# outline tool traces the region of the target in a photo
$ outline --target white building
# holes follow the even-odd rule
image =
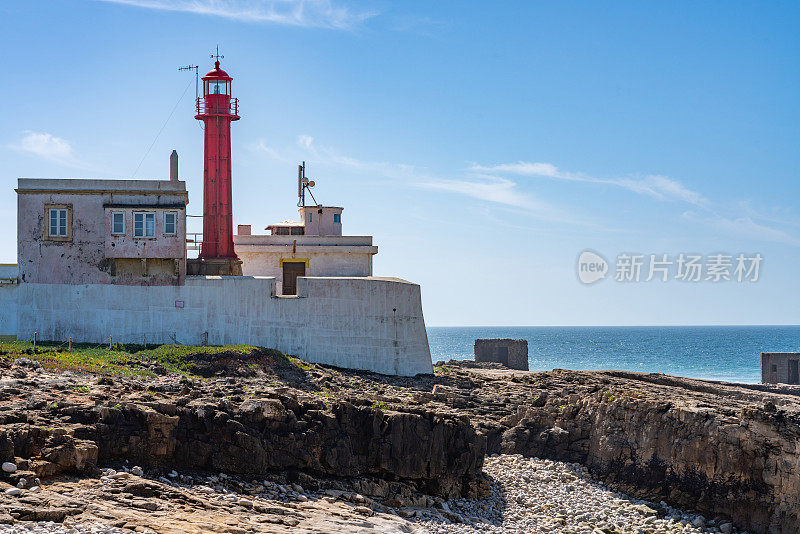
[[[269,235],[252,235],[248,226],[241,226],[234,238],[235,250],[242,261],[243,276],[187,276],[186,208],[189,200],[184,181],[178,181],[176,155],[171,180],[19,179],[18,188],[18,265],[0,265],[0,336],[26,340],[99,343],[202,344],[248,344],[276,349],[308,361],[387,374],[410,376],[433,372],[418,285],[399,279],[372,276],[372,256],[378,252],[370,236],[342,236],[342,207],[301,206],[301,221],[268,225]]]
[[[242,262],[243,275],[275,277],[278,294],[294,296],[297,292],[297,278],[305,276],[324,277],[372,277],[372,256],[378,252],[377,246],[373,246],[371,236],[342,236],[342,207],[319,206],[300,207],[301,221],[286,221],[270,225],[265,229],[271,232],[267,235],[251,235],[251,225],[239,225],[238,232],[234,237],[235,250]]]

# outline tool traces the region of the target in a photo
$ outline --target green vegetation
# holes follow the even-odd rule
[[[157,375],[149,368],[155,364],[160,365],[168,372],[195,378],[196,363],[210,356],[224,354],[228,357],[247,357],[255,351],[259,351],[271,357],[278,362],[307,371],[314,367],[294,357],[287,357],[278,351],[246,345],[205,346],[116,344],[112,345],[80,344],[73,344],[71,350],[63,343],[39,342],[34,349],[32,342],[24,341],[0,342],[0,358],[12,361],[21,358],[26,358],[40,362],[46,368],[85,373],[151,378]],[[254,369],[259,366],[251,362],[248,367]]]
[[[322,402],[329,408],[333,405],[334,401],[338,400],[340,395],[336,392],[326,389],[317,391],[310,391],[311,394],[321,397]]]
[[[74,371],[119,375],[132,375],[144,377],[155,377],[151,370],[132,367],[132,354],[126,351],[124,346],[115,345],[111,348],[85,344],[73,344],[72,350],[68,350],[63,344],[47,343],[40,343],[34,348],[32,342],[18,341],[0,342],[0,358],[11,360],[26,358],[40,362],[45,368]]]
[[[387,407],[387,406],[386,402],[382,401],[377,401],[373,403],[373,407],[377,408],[381,410],[385,410]]]
[[[310,371],[314,369],[314,366],[311,364],[293,356],[286,356],[286,360],[296,367],[305,371]]]

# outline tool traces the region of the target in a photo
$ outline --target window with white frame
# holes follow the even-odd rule
[[[111,217],[111,231],[112,235],[124,235],[125,231],[124,224],[124,212],[112,212]]]
[[[151,212],[134,212],[134,237],[143,238],[148,238],[155,237],[155,213]]]
[[[67,208],[48,208],[48,215],[49,220],[48,237],[69,237],[68,228],[68,224],[69,216]]]
[[[174,212],[166,212],[164,221],[164,235],[177,235],[177,214]]]

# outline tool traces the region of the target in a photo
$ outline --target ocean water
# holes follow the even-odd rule
[[[427,331],[433,361],[473,359],[474,340],[478,338],[500,338],[527,339],[529,349],[529,366],[531,370],[550,370],[557,368],[576,370],[593,370],[610,369],[647,372],[656,372],[687,377],[750,383],[760,382],[760,352],[800,352],[800,326],[681,326],[676,327],[429,327]]]

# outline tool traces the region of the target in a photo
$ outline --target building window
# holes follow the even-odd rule
[[[138,212],[134,214],[134,237],[147,238],[155,237],[155,213],[149,212]]]
[[[341,214],[337,214],[339,213],[333,215],[333,222],[336,223],[341,223]]]
[[[313,220],[312,213],[308,213],[308,222],[312,222]]]
[[[68,209],[64,208],[49,208],[49,237],[68,237]]]
[[[124,235],[125,231],[124,226],[124,212],[112,212],[111,216],[112,218],[112,235]]]
[[[177,235],[177,214],[173,212],[166,212],[165,215],[165,227],[164,231],[165,235]]]

